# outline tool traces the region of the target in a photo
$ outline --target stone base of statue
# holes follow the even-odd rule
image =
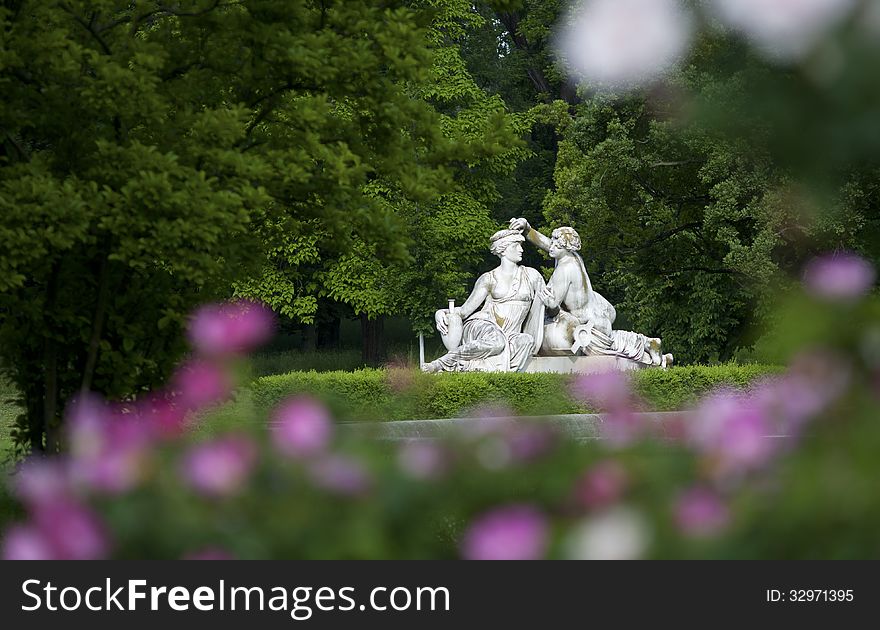
[[[531,357],[522,371],[528,373],[539,373],[590,374],[614,371],[633,371],[651,367],[645,363],[619,357],[609,356],[577,356],[569,354],[568,356],[539,356]]]

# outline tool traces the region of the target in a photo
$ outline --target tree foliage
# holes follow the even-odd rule
[[[345,251],[361,237],[401,258],[400,222],[380,197],[366,193],[369,182],[392,181],[401,199],[430,199],[446,186],[449,149],[438,114],[411,90],[425,81],[432,61],[426,16],[404,2],[286,0],[154,2],[20,0],[3,3],[0,16],[0,244],[0,344],[4,366],[22,393],[27,410],[18,438],[40,449],[45,431],[53,432],[64,404],[80,389],[95,389],[113,398],[128,396],[159,381],[182,352],[180,329],[192,305],[228,291],[229,280],[255,274],[268,254],[280,252],[311,265],[318,242]],[[310,310],[309,298],[279,290],[294,313]]]
[[[746,49],[733,41],[706,37],[693,54],[690,65],[671,78],[664,93],[617,95],[595,93],[578,105],[574,117],[566,116],[561,103],[546,112],[564,130],[555,173],[556,190],[547,198],[543,215],[550,226],[570,224],[580,230],[584,243],[584,257],[595,285],[618,305],[619,325],[662,337],[675,356],[686,361],[707,361],[730,358],[740,348],[752,345],[774,297],[784,291],[810,254],[823,249],[848,248],[863,249],[870,235],[863,231],[869,209],[865,179],[850,170],[848,183],[827,193],[828,212],[815,212],[813,198],[776,149],[777,134],[754,117],[754,111],[744,104],[760,98],[755,77],[773,74],[780,81],[791,80],[786,71],[771,69],[750,57]],[[711,120],[752,121],[748,135],[731,133]],[[698,116],[680,116],[681,103],[689,101]]]
[[[512,115],[500,95],[490,95],[473,80],[460,51],[470,36],[485,24],[485,19],[465,0],[416,0],[411,6],[432,16],[426,35],[431,54],[424,76],[406,83],[407,92],[436,111],[454,175],[448,187],[431,199],[417,199],[406,193],[401,181],[393,177],[377,178],[363,188],[363,193],[381,217],[399,227],[398,245],[408,245],[408,256],[390,257],[371,233],[354,232],[354,247],[343,252],[325,240],[313,238],[324,231],[323,225],[285,233],[259,278],[237,285],[238,292],[264,299],[285,315],[304,322],[313,321],[320,300],[326,297],[349,306],[355,314],[373,318],[394,314],[408,315],[418,329],[428,329],[432,311],[444,304],[447,297],[464,297],[476,265],[485,258],[489,235],[498,228],[490,216],[492,204],[497,200],[496,180],[507,175],[529,153],[518,138],[531,124],[528,114]]]

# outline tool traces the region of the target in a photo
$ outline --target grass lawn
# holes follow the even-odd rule
[[[0,462],[4,461],[11,450],[12,446],[11,430],[14,425],[15,419],[20,412],[20,408],[9,400],[15,396],[15,389],[11,384],[4,380],[0,380]]]
[[[0,528],[5,528],[5,524],[10,521],[19,519],[21,515],[21,507],[13,501],[9,494],[6,478],[11,468],[12,459],[11,454],[12,446],[11,431],[20,409],[9,401],[15,394],[15,390],[13,386],[4,380],[0,380]]]

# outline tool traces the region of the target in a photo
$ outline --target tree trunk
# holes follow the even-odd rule
[[[53,317],[57,299],[60,271],[59,265],[56,261],[52,266],[48,279],[45,309],[47,317],[44,344],[44,388],[42,409],[43,413],[42,432],[46,437],[45,449],[49,452],[56,452],[59,446],[57,433],[58,397],[57,344],[53,337],[51,317]]]
[[[305,324],[302,330],[302,339],[301,350],[304,352],[314,352],[316,348],[316,324]]]
[[[58,414],[58,385],[57,352],[56,342],[48,336],[45,341],[45,352],[44,356],[45,368],[44,415],[43,430],[46,437],[46,451],[50,453],[57,452],[60,445],[56,418]]]
[[[366,365],[374,367],[378,366],[385,359],[386,351],[384,341],[384,316],[379,315],[373,320],[362,314],[361,319],[362,343],[362,360]]]
[[[99,346],[109,298],[109,262],[106,256],[103,256],[99,265],[95,313],[93,317],[92,330],[90,337],[86,362],[83,372],[81,391],[83,395],[90,391],[97,362]]]
[[[341,320],[337,315],[317,323],[317,347],[320,349],[337,349],[339,346]]]

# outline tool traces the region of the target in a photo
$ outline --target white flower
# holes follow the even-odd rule
[[[617,506],[594,517],[586,519],[570,531],[565,548],[569,559],[590,560],[632,560],[642,558],[648,546],[650,534],[648,525],[641,513],[630,507]]]
[[[559,33],[557,47],[560,54],[576,74],[590,81],[613,87],[630,87],[651,82],[667,71],[686,50],[691,38],[692,26],[690,15],[684,12],[677,0],[586,0],[575,9],[567,25]]]
[[[765,55],[782,60],[796,60],[804,57],[825,33],[847,16],[857,0],[712,0],[718,18],[728,27],[741,31],[748,36]]]

